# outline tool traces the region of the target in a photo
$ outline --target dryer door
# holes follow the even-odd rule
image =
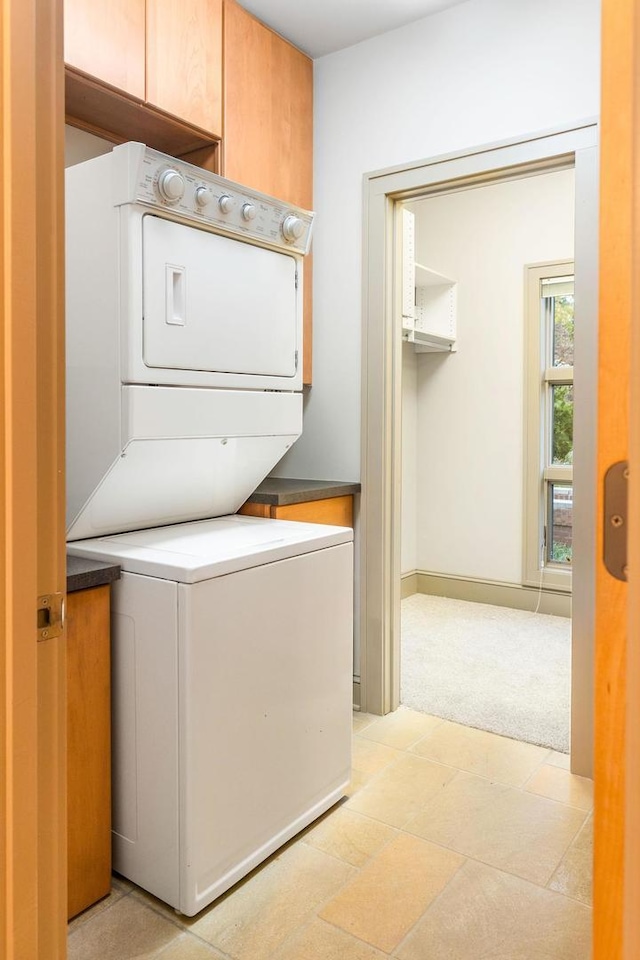
[[[143,219],[143,356],[145,365],[150,368],[281,377],[295,377],[297,361],[297,263],[294,257],[147,214]]]

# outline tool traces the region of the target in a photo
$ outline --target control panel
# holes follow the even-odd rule
[[[203,223],[246,239],[253,239],[305,255],[309,249],[314,214],[234,183],[203,169],[165,155],[146,147],[138,167],[133,200],[156,208],[169,209],[182,219]]]

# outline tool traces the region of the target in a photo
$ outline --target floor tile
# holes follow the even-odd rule
[[[570,770],[570,755],[558,752],[559,751],[551,751],[549,755],[545,760],[545,763],[563,769]]]
[[[112,879],[112,885],[110,894],[72,919],[69,923],[68,928],[69,933],[76,929],[84,923],[91,920],[125,896],[133,889],[133,885],[126,881],[122,882],[118,877]]]
[[[406,749],[420,739],[434,732],[443,722],[440,718],[433,717],[401,706],[396,711],[381,718],[377,718],[363,730],[361,735],[365,738],[402,750]]]
[[[353,740],[352,765],[353,770],[360,772],[367,776],[371,776],[389,764],[397,760],[400,755],[399,751],[373,741],[367,740],[360,736],[355,736]]]
[[[347,807],[391,825],[401,827],[421,810],[443,787],[457,773],[452,769],[418,757],[405,754],[395,763],[387,767],[362,788],[357,794],[348,801]]]
[[[463,854],[542,885],[546,885],[586,818],[584,812],[499,784],[461,772],[404,828],[410,832],[451,848]]]
[[[128,896],[122,898],[112,906],[95,917],[91,921],[81,925],[71,932],[68,939],[68,960],[149,960],[181,935],[181,929],[136,899]]]
[[[400,960],[588,960],[590,952],[591,911],[586,907],[559,895],[481,864],[468,861],[455,876],[394,954]]]
[[[131,894],[131,898],[141,903],[155,912],[161,915],[178,927],[187,928],[195,922],[195,918],[180,913],[171,906],[162,901],[158,898],[139,887],[135,887]]]
[[[337,892],[357,872],[350,866],[301,842],[291,847],[215,903],[189,927],[192,932],[237,960],[270,960],[286,939],[302,925],[310,922],[318,908]]]
[[[441,891],[464,862],[463,858],[449,851],[407,835],[399,835],[384,848],[380,854],[363,867],[357,877],[334,897],[320,912],[319,916],[385,952],[391,952],[400,942],[431,902]]]
[[[345,790],[345,796],[348,798],[354,796],[371,779],[371,775],[367,775],[358,770],[352,769],[351,781]]]
[[[520,781],[530,756],[511,754],[513,741],[476,731],[446,733],[457,725],[441,721],[430,735],[419,730],[420,741],[410,740],[427,716],[403,709],[386,718],[355,714],[360,735],[354,737],[356,764],[347,802],[333,808],[322,819],[195,918],[182,917],[123,878],[114,877],[112,894],[69,924],[69,960],[385,960],[391,952],[396,960],[588,960],[593,831],[589,782],[569,775],[567,756],[546,750],[540,766],[538,748],[515,744],[538,754],[524,791],[490,779]],[[518,772],[509,772],[505,750]]]
[[[541,769],[534,774],[525,786],[526,791],[555,800],[588,812],[593,808],[593,781],[588,779],[571,774],[568,770],[545,764]]]
[[[425,739],[414,745],[412,752],[435,761],[453,766],[471,773],[515,786],[522,786],[550,752],[546,749],[447,721],[442,724],[436,731]]]
[[[217,950],[188,933],[182,933],[177,940],[173,941],[168,947],[157,954],[155,954],[153,960],[227,960]]]
[[[135,888],[135,884],[126,878],[116,873],[112,873],[112,890],[120,890],[125,894],[130,892]]]
[[[593,849],[593,820],[591,816],[581,831],[573,842],[549,883],[549,888],[590,905],[592,901]]]
[[[380,718],[375,715],[358,711],[354,711],[352,715],[353,719],[352,722],[352,728],[354,733],[358,733],[370,724]]]
[[[369,945],[364,943],[341,930],[319,919],[315,919],[311,925],[292,937],[274,957],[274,960],[385,960],[385,955]]]
[[[338,807],[332,811],[315,826],[305,834],[304,841],[314,847],[357,867],[361,866],[385,844],[396,835],[396,830],[380,821],[369,818],[343,807]]]

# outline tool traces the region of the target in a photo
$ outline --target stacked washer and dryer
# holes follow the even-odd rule
[[[67,170],[67,396],[68,550],[72,555],[120,563],[123,572],[112,596],[113,721],[113,862],[116,870],[188,916],[198,912],[341,797],[350,777],[353,546],[351,529],[236,516],[237,509],[295,441],[302,430],[302,259],[309,247],[313,215],[133,142]]]

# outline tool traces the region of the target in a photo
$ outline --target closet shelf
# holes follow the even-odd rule
[[[402,278],[401,319],[403,340],[412,344],[416,352],[455,352],[457,320],[457,282],[450,278],[416,261],[415,216],[412,211],[402,209]]]
[[[415,261],[415,286],[450,286],[457,282]]]
[[[403,332],[402,339],[414,345],[415,352],[456,352],[455,338],[443,336],[418,330],[405,330]]]

